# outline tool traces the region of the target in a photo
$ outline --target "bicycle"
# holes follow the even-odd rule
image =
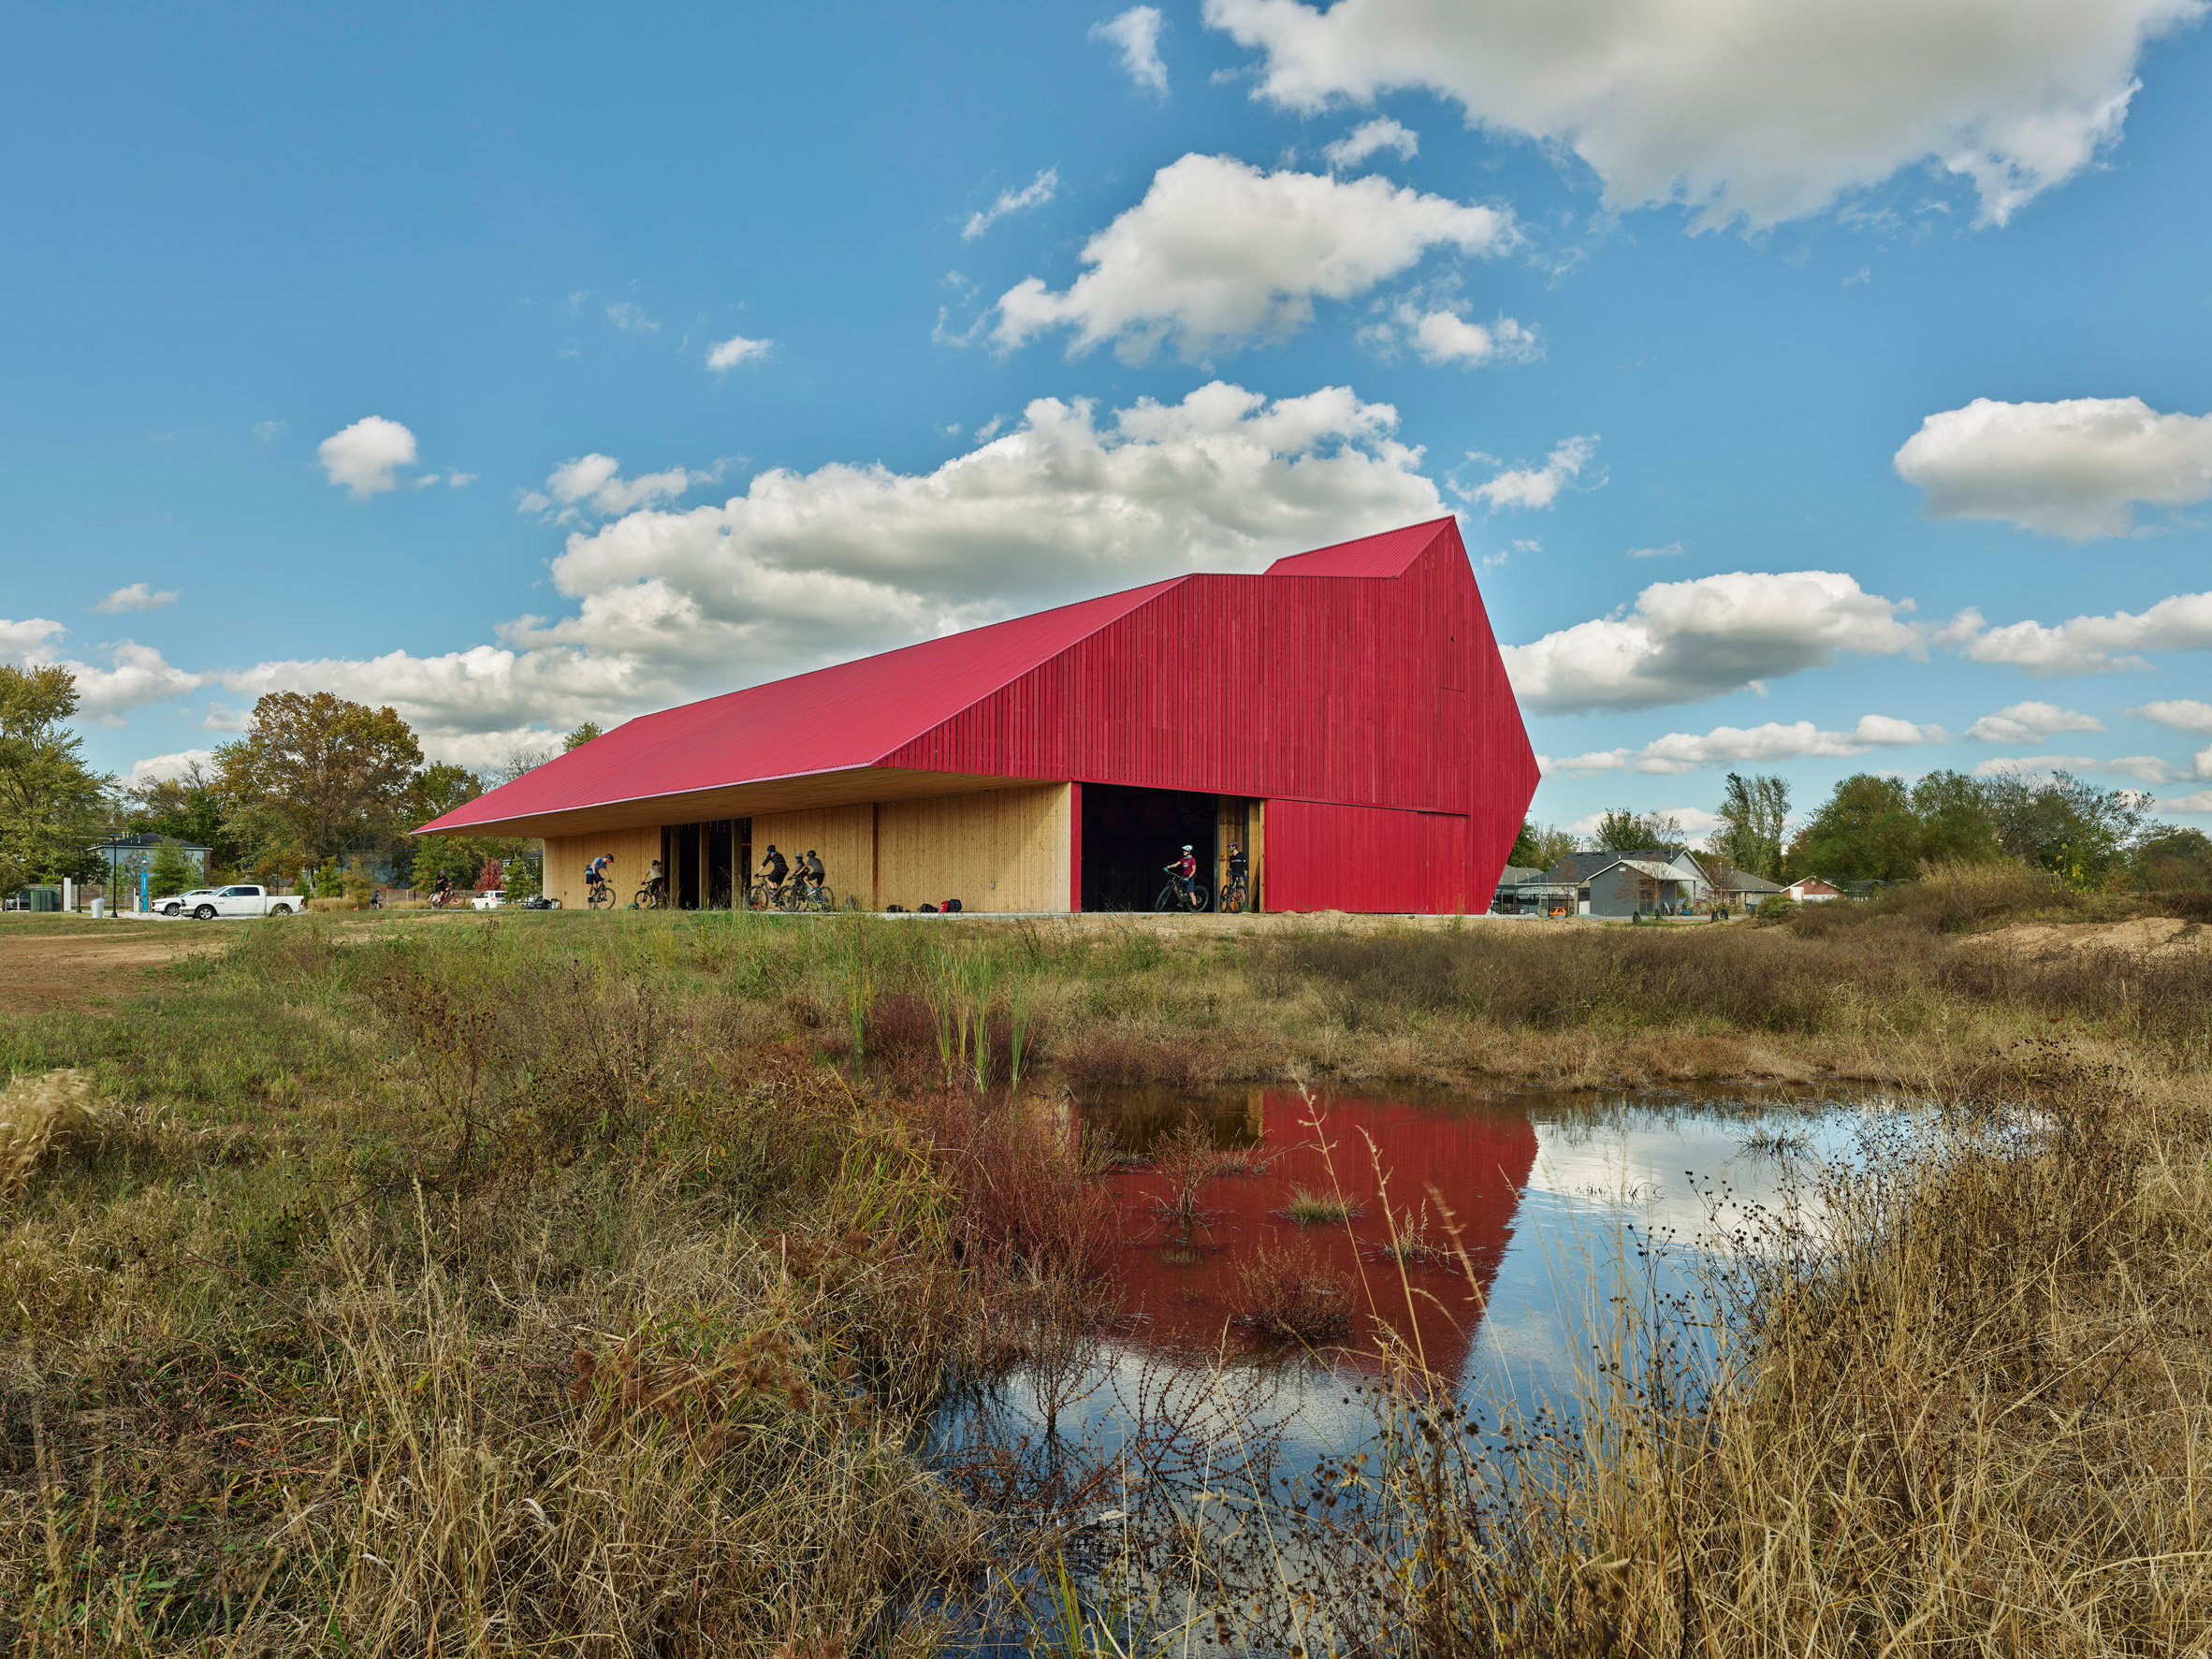
[[[748,890],[745,902],[748,910],[757,912],[781,907],[783,888],[770,883],[765,878],[756,878]]]
[[[1249,899],[1246,878],[1237,875],[1221,885],[1218,896],[1218,909],[1222,914],[1241,913],[1248,907]]]
[[[653,910],[664,907],[666,901],[663,886],[649,882],[637,890],[633,901],[633,908],[640,910]]]
[[[595,879],[587,881],[587,891],[586,903],[588,910],[596,910],[611,907],[615,902],[615,894],[612,884],[603,880]]]
[[[1160,891],[1154,907],[1157,911],[1177,913],[1205,913],[1210,908],[1211,895],[1204,887],[1194,879],[1186,881],[1177,877]]]

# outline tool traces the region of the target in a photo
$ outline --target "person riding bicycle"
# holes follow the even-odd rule
[[[1229,890],[1233,894],[1248,891],[1248,877],[1249,858],[1238,842],[1232,841],[1229,847],[1226,860]]]
[[[825,867],[816,850],[809,849],[804,855],[798,867],[802,885],[802,891],[810,894],[819,893],[826,879]]]
[[[1193,848],[1186,844],[1182,848],[1180,858],[1164,868],[1171,874],[1179,896],[1186,905],[1190,904],[1198,868]]]
[[[789,868],[786,859],[774,844],[768,844],[761,866],[758,879],[766,883],[771,895],[779,894],[787,879]]]
[[[647,889],[657,900],[665,898],[666,885],[662,862],[656,858],[649,863]]]
[[[601,854],[588,862],[584,874],[585,884],[589,892],[604,884],[608,879],[606,873],[611,864],[610,855]]]
[[[446,872],[441,871],[436,880],[432,899],[432,908],[444,908],[450,895],[451,884],[450,877]]]

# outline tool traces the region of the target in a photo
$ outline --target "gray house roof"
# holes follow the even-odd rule
[[[1544,882],[1547,879],[1546,872],[1535,868],[1507,865],[1502,870],[1496,885],[1501,888]]]
[[[1582,882],[1621,862],[1631,860],[1664,866],[1679,860],[1687,863],[1703,876],[1703,868],[1689,852],[1663,849],[1579,851],[1565,855],[1549,873],[1549,879],[1559,883]],[[1664,871],[1664,879],[1684,879],[1670,871]]]
[[[1724,885],[1724,890],[1730,892],[1766,894],[1785,891],[1782,885],[1748,872],[1736,871]]]

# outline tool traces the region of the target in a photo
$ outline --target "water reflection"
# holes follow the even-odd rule
[[[1385,1096],[1267,1088],[1201,1099],[1150,1090],[1099,1095],[1079,1107],[1085,1128],[1112,1139],[1132,1160],[1151,1159],[1186,1120],[1201,1125],[1214,1148],[1252,1155],[1244,1171],[1213,1178],[1201,1190],[1196,1229],[1167,1217],[1173,1180],[1144,1160],[1112,1176],[1130,1240],[1123,1265],[1127,1342],[1147,1349],[1261,1358],[1268,1350],[1244,1325],[1239,1271],[1257,1257],[1302,1248],[1351,1285],[1351,1326],[1329,1344],[1338,1365],[1372,1370],[1390,1336],[1442,1379],[1516,1396],[1563,1383],[1627,1259],[1681,1245],[1696,1255],[1728,1232],[1755,1246],[1757,1234],[1805,1223],[1801,1160],[1835,1154],[1863,1103],[1848,1091],[1799,1088],[1720,1094],[1529,1095],[1492,1102],[1400,1090]],[[1302,1197],[1348,1200],[1355,1213],[1341,1222],[1302,1226],[1292,1217]],[[1677,1257],[1657,1269],[1663,1289],[1676,1288],[1692,1263]],[[1426,1251],[1396,1250],[1411,1238],[1428,1244]]]

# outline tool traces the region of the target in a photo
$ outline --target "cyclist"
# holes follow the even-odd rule
[[[1181,901],[1187,908],[1192,905],[1193,888],[1198,868],[1192,846],[1186,844],[1181,850],[1180,858],[1164,868],[1171,877]]]
[[[588,894],[605,884],[607,878],[606,873],[611,864],[610,855],[601,854],[587,863],[584,877]]]
[[[779,895],[789,873],[788,862],[774,844],[769,844],[763,860],[758,879],[766,884],[771,900]]]
[[[657,858],[650,861],[647,889],[656,902],[665,903],[666,886],[661,860]]]
[[[1241,897],[1248,894],[1248,857],[1238,842],[1232,840],[1228,850],[1227,860],[1229,891]]]
[[[433,908],[442,909],[445,907],[450,896],[451,882],[449,874],[442,870],[437,877],[431,902]]]
[[[825,867],[816,850],[808,849],[798,866],[803,896],[812,897],[820,894],[826,878]]]

